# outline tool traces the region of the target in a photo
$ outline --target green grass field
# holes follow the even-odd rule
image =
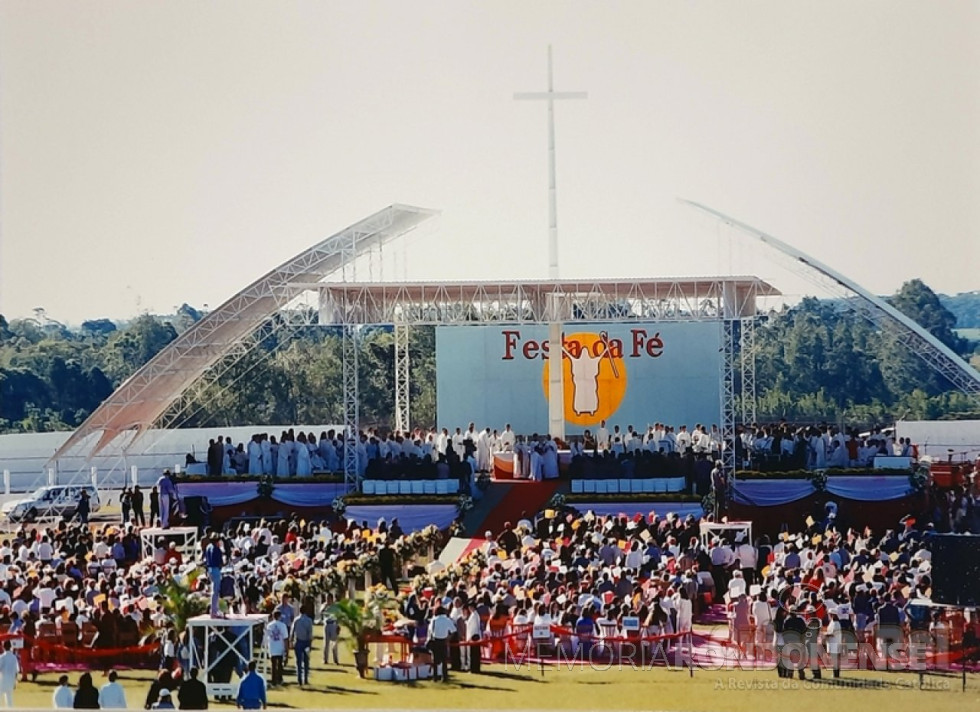
[[[840,686],[826,679],[822,683],[790,681],[787,689],[773,671],[695,671],[692,679],[688,670],[646,669],[546,668],[543,675],[538,668],[487,665],[481,675],[453,674],[448,684],[430,682],[400,683],[360,680],[352,666],[325,667],[318,662],[320,651],[314,649],[311,685],[304,690],[293,684],[269,692],[270,707],[298,709],[348,708],[363,709],[548,709],[593,710],[652,710],[752,712],[763,710],[802,712],[823,712],[873,707],[884,710],[921,710],[931,708],[949,712],[976,710],[980,704],[980,677],[968,677],[967,692],[961,692],[960,678],[926,678],[931,689],[918,690],[918,676],[912,673],[843,673]],[[20,683],[15,693],[16,706],[49,708],[57,674],[42,675],[36,683]],[[140,709],[153,676],[150,672],[121,672],[130,707]],[[97,687],[105,683],[101,672],[94,674]],[[228,703],[212,703],[212,707],[229,707]],[[76,683],[79,673],[71,673],[71,683]]]

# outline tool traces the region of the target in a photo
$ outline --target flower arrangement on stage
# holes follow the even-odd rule
[[[308,589],[311,594],[315,595],[324,595],[328,593],[336,595],[344,589],[346,584],[345,579],[336,567],[332,566],[321,570],[314,574],[308,581]]]
[[[487,557],[482,550],[477,549],[472,551],[462,564],[462,572],[471,577],[479,577],[486,568]]]
[[[716,504],[716,498],[714,490],[712,489],[701,499],[701,506],[702,510],[706,516],[713,516]]]
[[[423,591],[427,588],[432,588],[435,582],[432,576],[427,573],[423,573],[412,578],[411,585],[412,590],[417,591]]]
[[[259,478],[257,486],[257,493],[260,498],[266,499],[270,499],[275,488],[273,476],[269,475]]]
[[[357,581],[362,579],[364,575],[364,569],[358,560],[342,560],[337,565],[337,569],[341,576],[346,580],[352,580]]]
[[[343,516],[345,512],[347,507],[343,497],[337,497],[332,500],[331,506],[335,514],[339,517]]]
[[[909,483],[913,493],[918,493],[924,491],[928,485],[930,477],[928,467],[924,466],[913,471],[909,476]]]
[[[357,561],[363,571],[370,573],[372,577],[376,577],[380,576],[380,567],[379,558],[376,553],[363,553]]]
[[[827,471],[820,469],[822,470],[815,470],[810,477],[811,482],[817,492],[825,492],[827,487],[828,480]]]
[[[286,577],[283,587],[283,591],[289,595],[294,600],[300,600],[306,591],[306,586],[305,582],[298,580],[291,575]]]
[[[419,534],[423,543],[429,546],[435,546],[439,544],[441,539],[441,533],[439,529],[436,525],[427,525]]]
[[[416,553],[416,548],[411,537],[407,536],[403,536],[394,542],[393,548],[402,562],[406,563],[412,559]]]
[[[460,514],[464,514],[473,509],[474,505],[472,497],[467,494],[460,494],[457,500],[457,509]]]
[[[565,506],[566,502],[565,495],[559,492],[555,492],[548,501],[545,507],[547,509],[552,509],[561,510]]]
[[[264,597],[260,604],[260,610],[267,615],[271,615],[278,604],[275,594],[271,594]]]
[[[365,607],[370,618],[379,622],[383,625],[392,623],[397,620],[399,603],[395,594],[382,584],[378,584],[368,589],[365,593]]]

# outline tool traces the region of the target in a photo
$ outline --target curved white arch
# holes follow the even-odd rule
[[[130,445],[159,419],[176,399],[209,368],[229,353],[282,307],[310,288],[311,284],[342,275],[345,267],[375,246],[383,244],[408,232],[438,214],[435,210],[396,204],[382,210],[309,248],[271,271],[238,293],[182,334],[126,380],[93,412],[49,460],[49,465],[86,443],[98,437],[86,457],[97,454],[124,433],[131,433]]]
[[[902,331],[904,345],[911,350],[965,394],[980,399],[980,374],[965,361],[919,324],[879,297],[869,292],[852,280],[799,250],[772,236],[713,209],[693,201],[679,198],[680,202],[709,215],[755,238],[795,260],[805,268],[828,278],[848,292],[858,296],[867,306],[866,315],[879,326],[887,326],[889,322]]]

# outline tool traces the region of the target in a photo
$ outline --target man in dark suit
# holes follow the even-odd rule
[[[395,553],[386,540],[378,554],[379,565],[381,576],[381,583],[393,591],[397,591],[397,584],[395,572]]]
[[[804,651],[804,659],[794,664],[789,658],[789,653],[793,650],[805,651],[804,640],[807,630],[807,624],[799,614],[800,610],[794,607],[783,623],[784,650],[779,651],[786,677],[792,677],[792,671],[795,667],[801,680],[806,679],[804,670],[806,663]]]
[[[210,440],[207,455],[208,475],[213,476],[221,476],[223,472],[224,447],[220,436],[217,440]]]
[[[204,710],[208,709],[208,699],[206,685],[198,679],[199,669],[195,667],[190,669],[189,679],[184,680],[179,689],[177,694],[180,710]]]
[[[886,593],[882,604],[878,609],[876,615],[876,633],[881,651],[886,663],[886,670],[890,670],[890,660],[897,651],[891,650],[902,639],[901,620],[899,609],[894,604],[891,593]]]

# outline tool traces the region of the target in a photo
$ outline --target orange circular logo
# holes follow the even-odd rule
[[[580,332],[563,336],[564,345],[562,357],[564,412],[566,422],[582,426],[594,425],[610,418],[619,407],[625,394],[627,385],[627,375],[625,363],[621,353],[610,347],[610,341],[605,332],[595,333]],[[548,400],[550,365],[554,356],[544,361],[542,378],[545,399]]]

